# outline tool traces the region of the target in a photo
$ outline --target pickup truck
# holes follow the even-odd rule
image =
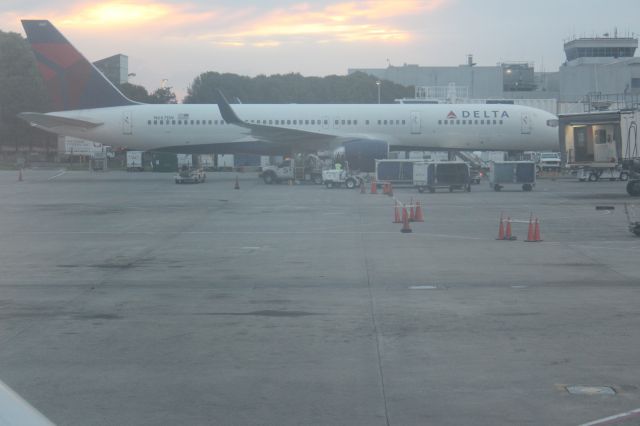
[[[561,166],[561,161],[560,154],[555,152],[541,152],[537,166],[537,171],[559,171]]]
[[[206,181],[206,175],[202,169],[195,169],[191,168],[186,165],[183,165],[180,170],[178,174],[176,174],[174,179],[176,184],[189,183],[200,183]]]

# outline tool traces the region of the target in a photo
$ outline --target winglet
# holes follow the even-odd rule
[[[236,114],[232,108],[224,95],[220,89],[216,89],[217,95],[217,104],[223,119],[228,123],[232,124],[241,125],[245,124]]]

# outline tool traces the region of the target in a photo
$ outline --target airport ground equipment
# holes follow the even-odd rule
[[[331,169],[322,171],[322,180],[327,188],[335,188],[343,186],[349,189],[353,189],[362,185],[364,185],[364,180],[360,176],[354,175],[345,170],[341,169]]]
[[[537,167],[538,171],[554,171],[558,172],[561,168],[561,157],[559,153],[555,152],[541,152],[538,157]]]
[[[263,179],[266,184],[280,183],[286,181],[311,182],[315,184],[323,184],[322,176],[323,162],[318,156],[311,154],[306,155],[298,155],[293,158],[285,160],[280,164],[276,166],[269,166],[263,167],[262,171],[259,176]]]
[[[629,230],[630,232],[639,237],[640,237],[640,214],[638,214],[638,210],[635,206],[625,203],[625,213],[627,218]]]
[[[203,183],[206,179],[206,175],[202,169],[195,169],[191,168],[186,165],[183,165],[177,175],[176,173],[174,180],[176,184],[191,183]]]
[[[144,171],[142,160],[143,162],[142,156],[143,158],[143,151],[126,151],[126,167],[127,171]]]
[[[455,161],[449,162],[414,163],[413,167],[413,183],[420,193],[426,190],[433,193],[438,189],[448,189],[450,193],[456,189],[464,190],[468,192],[471,190],[471,185],[470,166],[465,162]]]
[[[623,161],[623,168],[628,171],[629,176],[629,180],[626,189],[628,194],[632,196],[640,196],[640,157],[634,159]]]
[[[523,191],[527,192],[532,191],[536,183],[536,166],[534,161],[507,161],[503,162],[490,162],[489,182],[491,187],[496,191],[500,191],[506,185],[521,185]]]
[[[576,175],[579,181],[584,182],[588,181],[590,182],[594,182],[602,180],[615,181],[627,181],[629,178],[629,173],[621,167],[617,165],[612,165],[612,167],[592,167],[586,166],[578,169]]]
[[[408,159],[382,159],[378,160],[375,160],[375,175],[376,181],[380,184],[387,182],[395,186],[407,185],[408,186],[413,185],[413,170],[414,164],[420,163],[424,163],[424,160]]]

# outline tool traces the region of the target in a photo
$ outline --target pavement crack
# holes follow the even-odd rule
[[[380,380],[381,391],[383,400],[386,424],[386,426],[390,426],[390,422],[387,397],[386,392],[384,374],[382,363],[381,348],[380,335],[375,313],[375,306],[372,287],[371,276],[369,272],[369,262],[367,254],[367,247],[364,240],[364,233],[360,231],[360,237],[362,248],[363,258],[367,283],[369,300],[371,321],[375,337],[378,369]],[[359,217],[362,226],[362,215],[360,210],[359,212]]]

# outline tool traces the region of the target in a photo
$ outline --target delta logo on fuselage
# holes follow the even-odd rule
[[[497,118],[503,119],[505,118],[509,118],[508,112],[504,111],[495,110],[493,111],[473,111],[463,110],[460,117],[464,119],[469,118],[484,118],[488,119]],[[455,119],[459,119],[455,112],[451,111],[447,115],[447,120]]]

